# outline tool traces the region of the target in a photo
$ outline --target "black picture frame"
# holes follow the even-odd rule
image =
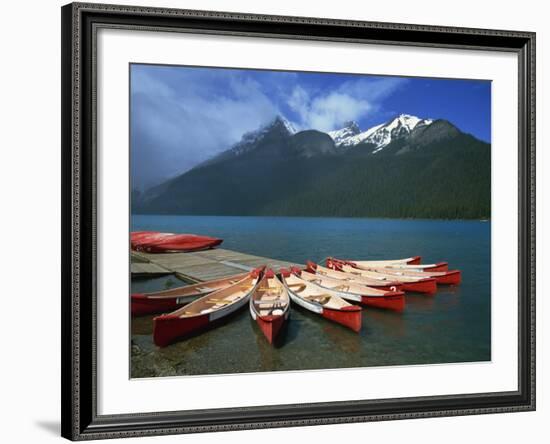
[[[72,440],[94,439],[276,427],[524,411],[535,410],[535,33],[526,32],[339,20],[315,18],[275,16],[79,3],[73,3],[62,7],[62,79],[62,426],[62,436]],[[96,153],[95,33],[100,27],[202,33],[363,43],[368,43],[511,52],[517,55],[519,68],[519,131],[518,148],[519,170],[519,227],[518,238],[519,252],[518,285],[519,315],[518,342],[519,376],[517,391],[458,395],[233,408],[98,416],[95,362],[96,342]]]

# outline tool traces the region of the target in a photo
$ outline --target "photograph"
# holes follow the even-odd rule
[[[130,378],[139,378],[463,363],[491,362],[491,80],[484,79],[437,78],[356,73],[288,71],[230,67],[214,67],[129,63],[129,93],[130,231],[128,235],[130,270]]]

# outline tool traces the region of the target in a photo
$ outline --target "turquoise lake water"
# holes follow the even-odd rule
[[[424,263],[447,261],[451,269],[461,269],[463,283],[457,287],[439,287],[436,296],[407,293],[407,305],[403,314],[364,307],[362,333],[357,334],[308,312],[293,308],[284,340],[276,349],[267,343],[245,309],[220,327],[162,349],[156,349],[151,340],[152,316],[132,320],[132,377],[139,377],[310,369],[487,361],[491,359],[490,239],[491,233],[490,222],[461,221],[331,218],[172,216],[133,215],[132,230],[148,230],[196,233],[224,238],[221,247],[257,255],[300,263],[310,259],[318,262],[328,256],[363,259],[397,258],[421,255]],[[151,291],[182,283],[172,276],[153,279],[132,281],[132,292]]]

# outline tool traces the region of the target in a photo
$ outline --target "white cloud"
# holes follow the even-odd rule
[[[204,88],[213,81],[192,73],[183,75],[178,73],[177,79],[162,82],[161,77],[138,71],[132,78],[134,87],[132,98],[132,174],[134,187],[145,188],[156,184],[167,178],[181,173],[199,163],[226,149],[239,140],[243,133],[257,128],[279,112],[261,90],[260,85],[251,80],[236,76],[224,84],[224,88],[212,89]]]
[[[298,125],[302,128],[312,128],[324,131],[329,131],[340,127],[345,122],[351,120],[358,120],[371,114],[379,109],[381,101],[402,85],[407,80],[398,78],[384,78],[375,80],[361,79],[345,82],[335,90],[313,94],[307,91],[300,85],[295,86],[287,100],[287,105],[301,117]]]

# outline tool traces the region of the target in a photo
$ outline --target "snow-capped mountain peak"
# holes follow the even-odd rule
[[[297,131],[294,125],[288,120],[284,117],[279,115],[271,122],[272,123],[267,126],[272,127],[276,125],[280,125],[284,127],[289,134],[292,135],[296,133]]]
[[[430,119],[422,119],[416,116],[409,115],[405,114],[400,114],[400,115],[384,125],[382,126],[390,132],[397,130],[408,134],[418,126],[423,126],[431,124],[433,121]]]
[[[329,135],[334,141],[337,146],[343,143],[347,139],[360,133],[360,129],[358,125],[355,121],[350,121],[345,123],[343,128],[336,130],[328,132]]]
[[[404,113],[385,123],[373,127],[363,132],[356,133],[345,137],[338,137],[344,129],[329,133],[337,145],[343,147],[351,147],[363,143],[375,145],[374,153],[378,152],[395,140],[408,136],[414,129],[429,125],[434,121],[430,119],[423,119],[416,116],[405,114]]]
[[[368,141],[377,146],[373,153],[377,153],[378,152],[395,140],[408,136],[413,130],[420,127],[430,125],[434,121],[430,119],[422,119],[418,117],[405,114],[402,114],[392,120],[381,126],[369,136]]]
[[[282,116],[278,115],[268,123],[256,130],[245,133],[242,137],[240,141],[235,144],[231,149],[234,155],[239,155],[254,148],[255,143],[259,141],[269,133],[273,131],[280,131],[289,135],[294,135],[297,131],[292,123]]]
[[[233,145],[227,150],[213,157],[198,165],[200,167],[225,160],[226,159],[238,156],[254,150],[262,141],[266,136],[285,137],[294,135],[297,131],[292,123],[283,116],[279,115],[256,130],[244,133],[239,141]]]

